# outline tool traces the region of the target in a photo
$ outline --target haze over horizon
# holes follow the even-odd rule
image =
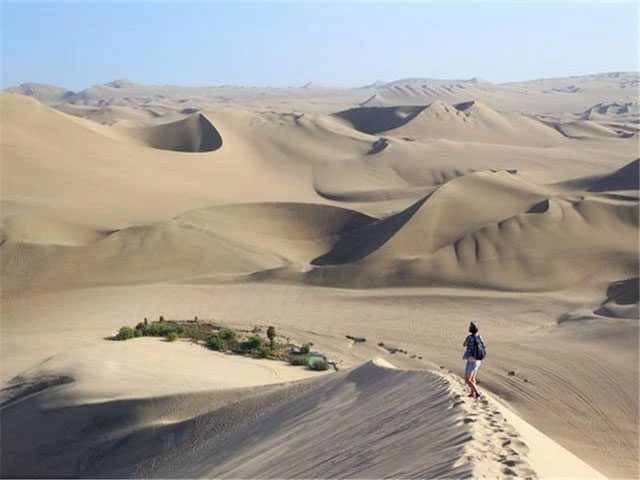
[[[305,85],[308,81],[321,86],[358,87],[380,80],[391,81],[402,78],[463,79],[477,77],[496,83],[617,71],[638,71],[637,49],[624,47],[638,44],[638,7],[636,3],[576,4],[346,4],[223,4],[219,3],[159,4],[150,9],[141,4],[61,4],[5,2],[2,7],[2,88],[30,82],[54,85],[76,91],[122,77],[141,84],[198,86],[221,85],[286,87]],[[596,34],[605,25],[616,25],[605,34]]]

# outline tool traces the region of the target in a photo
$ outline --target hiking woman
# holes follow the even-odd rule
[[[468,330],[470,334],[466,337],[462,345],[466,348],[463,357],[466,361],[465,374],[465,381],[470,389],[470,397],[476,398],[480,397],[476,382],[476,375],[481,363],[482,358],[484,358],[484,342],[478,331],[478,327],[476,323],[471,321]]]

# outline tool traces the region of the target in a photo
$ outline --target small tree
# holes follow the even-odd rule
[[[306,343],[302,345],[300,349],[300,353],[304,354],[308,354],[310,351],[310,344],[308,343]]]
[[[271,349],[273,349],[275,344],[276,331],[274,326],[269,326],[267,330],[267,336],[269,340]]]

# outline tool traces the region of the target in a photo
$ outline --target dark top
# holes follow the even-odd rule
[[[467,359],[474,358],[475,348],[476,342],[477,340],[476,335],[480,340],[484,344],[482,337],[479,333],[474,334],[469,334],[466,338],[467,343],[465,353],[464,351],[463,359]]]

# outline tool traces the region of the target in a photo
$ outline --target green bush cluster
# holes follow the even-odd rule
[[[167,336],[171,333],[175,333],[180,336],[184,333],[184,329],[182,326],[170,321],[161,322],[144,325],[143,323],[140,329],[144,335],[141,336],[151,336],[158,337]]]
[[[328,370],[330,368],[330,364],[327,361],[327,360],[321,357],[311,357],[308,361],[308,366],[311,370],[324,371]]]
[[[298,366],[305,366],[313,370],[323,371],[329,369],[330,365],[324,357],[316,355],[302,354],[294,354],[289,356],[288,360],[290,364]]]
[[[141,337],[171,337],[175,339],[182,336],[188,336],[193,338],[191,332],[187,332],[184,327],[174,322],[168,321],[161,322],[149,324],[141,322],[136,325],[135,329],[126,326],[121,327],[115,338],[118,340],[124,340]]]
[[[236,331],[230,328],[225,327],[216,334],[212,335],[207,338],[206,343],[207,347],[213,350],[224,352],[230,350],[234,351],[237,350],[238,344],[236,339],[238,335]]]
[[[225,341],[221,339],[218,335],[211,335],[206,341],[206,345],[209,349],[224,352],[222,351],[226,351],[226,346]]]
[[[168,321],[163,318],[159,322],[149,323],[147,321],[138,323],[135,328],[124,326],[119,329],[115,339],[120,340],[125,340],[138,337],[165,337],[172,342],[182,337],[204,342],[209,349],[222,352],[231,351],[238,354],[249,355],[255,358],[285,359],[293,365],[305,366],[313,370],[328,370],[330,365],[324,356],[310,353],[313,343],[305,343],[300,348],[300,353],[292,354],[287,357],[285,351],[277,350],[275,342],[276,332],[274,327],[268,327],[267,332],[268,341],[259,335],[260,330],[255,329],[252,336],[240,342],[238,332],[232,328],[226,327],[221,329],[215,334],[211,334],[210,330],[205,330],[201,324],[193,323],[180,324],[174,321]]]
[[[258,335],[254,335],[251,337],[245,342],[248,349],[251,350],[256,350],[263,346],[263,338]]]
[[[225,327],[220,330],[217,335],[223,340],[228,341],[232,341],[236,339],[237,337],[237,332],[231,328]]]
[[[130,339],[135,337],[135,334],[134,329],[131,328],[126,326],[122,326],[119,330],[116,336],[117,341],[118,340],[125,340]]]
[[[297,366],[307,366],[307,356],[305,355],[291,355],[288,360],[290,364]]]
[[[251,350],[250,353],[252,357],[257,358],[268,358],[272,357],[273,353],[272,349],[267,345],[262,345],[257,348]]]
[[[167,340],[171,342],[176,341],[178,338],[178,334],[175,332],[169,332],[171,333],[167,334]]]
[[[190,326],[185,328],[185,332],[184,336],[188,337],[195,341],[206,341],[210,334],[206,331],[201,328],[198,324],[194,326]]]

